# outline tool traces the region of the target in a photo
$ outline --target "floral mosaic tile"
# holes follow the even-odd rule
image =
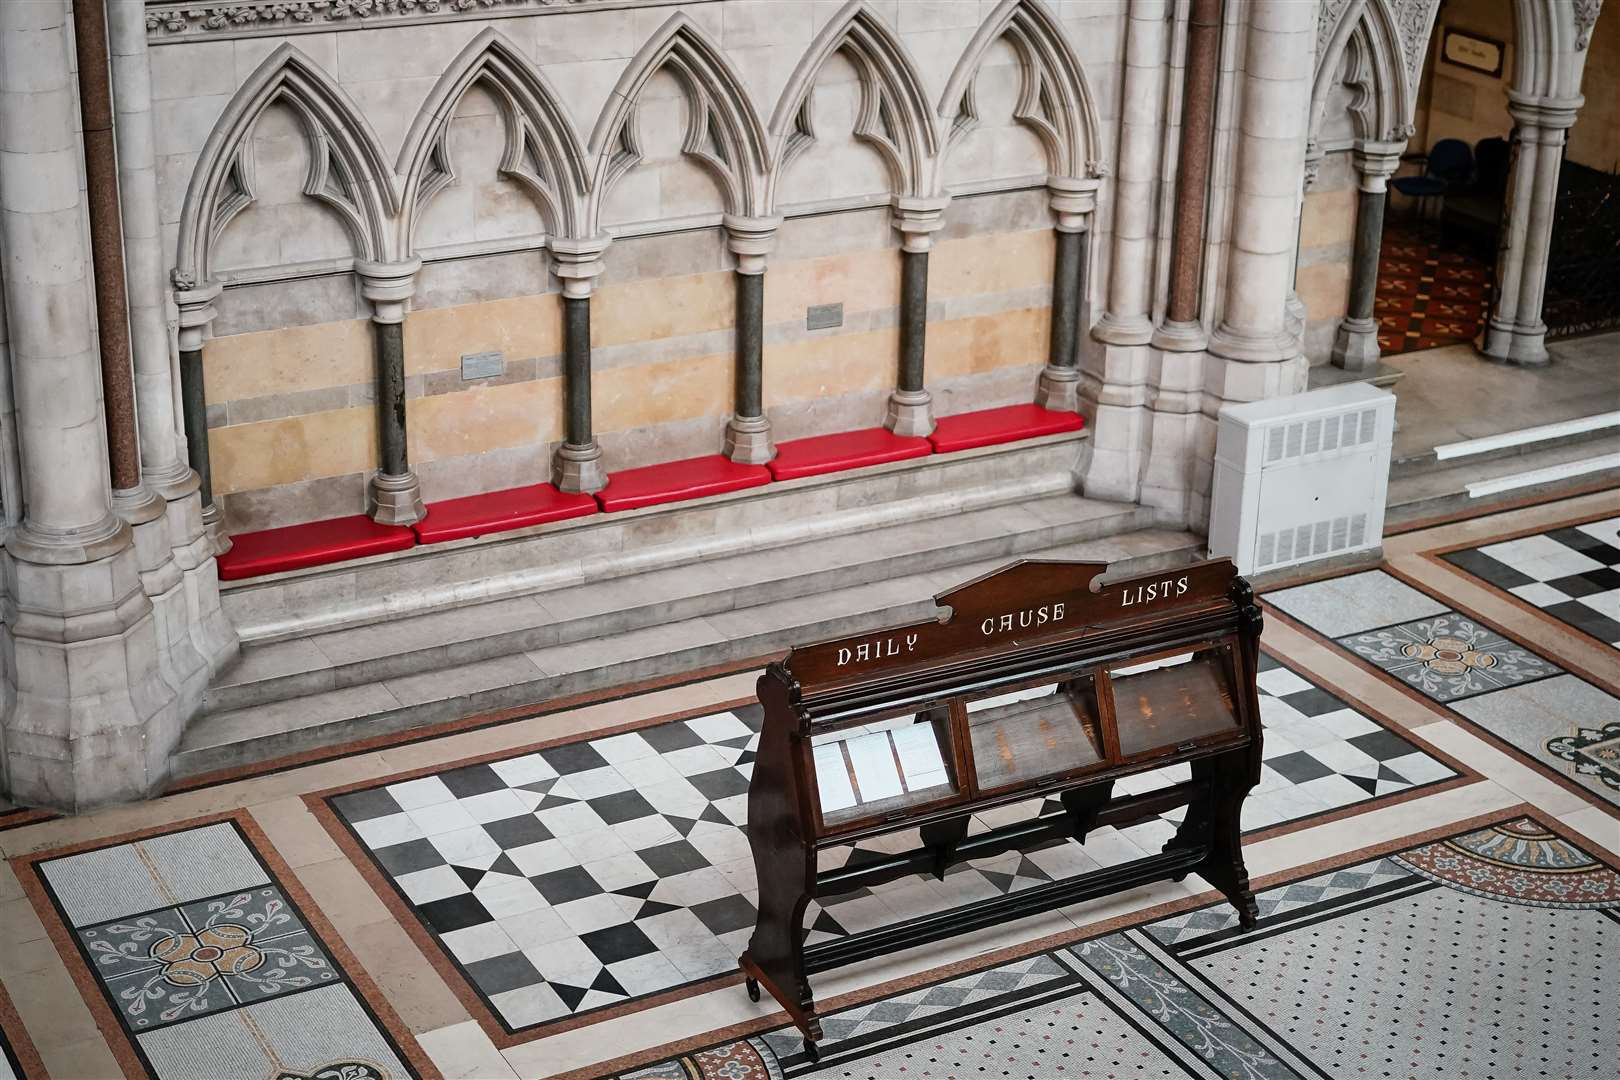
[[[1563,674],[1562,669],[1461,614],[1452,612],[1339,638],[1339,644],[1442,704]]]

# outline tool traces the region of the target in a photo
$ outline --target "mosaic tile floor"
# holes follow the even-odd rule
[[[757,884],[745,834],[746,793],[761,712],[752,706],[340,794],[329,802],[476,991],[510,1031],[615,1005],[733,971],[753,929]],[[1454,770],[1267,656],[1259,679],[1266,740],[1262,780],[1245,806],[1243,826],[1252,831],[1450,778]],[[1181,811],[1117,832],[1107,828],[1085,849],[1068,842],[955,867],[941,883],[922,875],[841,896],[806,914],[812,940],[825,940],[892,920],[896,910],[935,910],[1098,867],[1092,852],[1113,852],[1112,861],[1159,849],[1182,817]],[[902,833],[878,847],[846,847],[823,852],[823,868],[855,862],[916,842]],[[978,816],[973,832],[1058,807],[1036,800]],[[1187,778],[1183,766],[1122,781],[1120,791],[1147,790]]]
[[[1241,934],[1229,905],[1201,907],[954,978],[915,987],[826,1016],[820,1069],[811,1065],[793,1028],[728,1042],[624,1073],[624,1080],[744,1080],[815,1072],[830,1077],[1135,1077],[1346,1078],[1359,1076],[1494,1080],[1611,1080],[1616,1071],[1614,968],[1620,946],[1620,874],[1533,818],[1510,816],[1493,825],[1328,871],[1258,892],[1259,926]],[[1548,948],[1554,942],[1581,942],[1580,948]]]
[[[1620,804],[1620,698],[1516,641],[1510,641],[1467,614],[1458,612],[1380,569],[1266,593],[1264,600],[1424,697],[1448,709],[1613,804]]]
[[[93,978],[148,1072],[164,1077],[203,1080],[258,1076],[368,1080],[409,1075],[401,1055],[323,942],[236,825],[226,821],[40,861],[34,868]]]
[[[1550,616],[1620,650],[1620,516],[1601,520],[1552,530],[1524,537],[1446,553],[1440,556],[1454,566],[1530,604]]]
[[[1382,241],[1374,315],[1379,322],[1378,339],[1381,352],[1387,355],[1433,348],[1454,342],[1471,340],[1479,333],[1487,312],[1491,288],[1492,267],[1469,252],[1444,248],[1418,228],[1397,224],[1386,230]]]

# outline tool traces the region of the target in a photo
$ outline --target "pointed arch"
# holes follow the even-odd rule
[[[273,104],[286,104],[296,115],[308,141],[311,165],[303,190],[337,214],[349,233],[357,259],[379,261],[394,257],[390,225],[399,208],[390,170],[377,138],[353,101],[319,65],[292,45],[284,44],[269,55],[234,94],[208,137],[192,175],[182,208],[174,276],[179,287],[196,287],[210,279],[212,247],[227,223],[254,200],[250,160],[242,154],[261,114]]]
[[[1358,141],[1400,142],[1412,132],[1421,66],[1436,5],[1429,0],[1354,0],[1339,7],[1337,22],[1331,22],[1333,5],[1324,5],[1318,31],[1318,45],[1310,115],[1310,140],[1317,145],[1329,98],[1349,57],[1344,83],[1356,91],[1349,108]]]
[[[1005,38],[1020,61],[1023,87],[1013,117],[1039,137],[1046,154],[1050,175],[1077,178],[1101,176],[1104,167],[1098,134],[1101,128],[1095,102],[1079,62],[1055,18],[1041,0],[1002,0],[970,41],[953,70],[940,101],[939,114],[947,129],[947,153],[978,124],[973,90],[986,53],[995,42]]]
[[[888,166],[895,195],[928,196],[939,194],[937,169],[941,148],[936,119],[913,60],[891,28],[862,0],[850,0],[818,35],[790,77],[774,111],[770,127],[772,152],[771,203],[782,176],[795,158],[816,140],[808,112],[815,82],[828,60],[841,50],[851,59],[861,81],[862,103],[854,134],[876,148]]]
[[[590,182],[584,151],[572,119],[546,79],[514,43],[492,27],[477,35],[450,64],[422,105],[401,148],[396,169],[402,181],[399,250],[410,252],[417,222],[433,197],[456,178],[447,143],[450,123],[465,93],[476,84],[489,90],[503,121],[505,145],[499,167],[501,173],[521,186],[538,204],[548,232],[556,236],[579,236],[584,228],[584,203]]]
[[[693,158],[716,180],[728,213],[751,217],[763,212],[767,152],[764,128],[741,80],[720,50],[688,15],[678,12],[670,17],[632,59],[615,86],[593,130],[589,146],[593,167],[590,215],[593,232],[599,224],[602,205],[612,184],[642,159],[633,121],[638,97],[650,78],[667,69],[680,86],[688,104],[689,122],[682,151]]]

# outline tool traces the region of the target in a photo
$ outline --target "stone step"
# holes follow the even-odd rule
[[[1160,529],[1145,529],[1082,540],[1067,540],[1005,553],[984,551],[968,559],[940,561],[931,566],[904,559],[886,561],[891,573],[872,581],[797,595],[776,595],[757,603],[738,604],[701,615],[672,615],[668,620],[465,662],[447,664],[436,670],[382,678],[206,715],[190,725],[172,767],[176,777],[186,777],[340,743],[773,653],[797,643],[860,632],[934,615],[932,595],[1004,565],[1011,556],[1109,561],[1118,572],[1150,572],[1202,557],[1203,539],[1190,533]]]
[[[1481,498],[1469,498],[1468,484],[1527,473],[1620,451],[1620,435],[1611,429],[1585,438],[1577,438],[1501,456],[1473,458],[1431,463],[1427,469],[1398,473],[1392,469],[1387,498],[1386,527],[1451,513],[1584,489],[1605,478],[1602,474],[1587,474],[1529,487],[1522,487]]]
[[[204,713],[225,712],[424,673],[528,651],[595,639],[660,624],[702,617],[988,558],[1007,558],[1027,551],[1119,533],[1151,522],[1141,508],[1065,495],[956,514],[945,528],[934,522],[912,522],[584,584],[293,639],[244,645],[240,658],[218,676],[205,696]]]
[[[1466,471],[1473,466],[1482,466],[1488,463],[1504,463],[1507,471],[1526,471],[1532,466],[1515,464],[1516,459],[1536,457],[1575,447],[1588,456],[1601,452],[1595,445],[1615,438],[1620,431],[1610,426],[1554,435],[1515,445],[1509,445],[1448,459],[1440,459],[1433,448],[1394,456],[1391,465],[1391,480],[1425,476],[1434,472],[1460,468]],[[1472,479],[1483,478],[1483,471],[1474,468]]]

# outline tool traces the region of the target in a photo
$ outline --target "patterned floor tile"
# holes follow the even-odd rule
[[[1561,674],[1561,668],[1465,616],[1454,612],[1339,638],[1338,643],[1438,702],[1447,703]]]
[[[756,880],[742,822],[761,711],[753,705],[334,796],[328,800],[474,989],[509,1029],[517,1030],[729,973],[753,928]],[[1259,679],[1266,732],[1264,784],[1244,808],[1245,829],[1263,829],[1453,776],[1448,767],[1274,660],[1263,656]],[[942,883],[920,876],[825,899],[806,915],[811,940],[825,940],[893,921],[910,911],[935,910],[1006,893],[1159,849],[1182,818],[1177,812],[1124,830],[1102,829],[1082,848],[1067,841],[952,868]],[[823,869],[866,861],[916,844],[916,836],[902,834],[823,852]],[[1061,809],[1038,798],[985,815],[971,824],[974,831]],[[1182,766],[1131,778],[1120,790],[1147,790],[1189,778]]]
[[[236,822],[229,819],[34,862],[34,871],[78,947],[79,955],[148,1071],[160,1078],[270,1077],[285,1080],[391,1080],[416,1075],[359,996],[326,942],[266,865]]]
[[[1540,609],[1549,616],[1620,650],[1620,516],[1602,520],[1551,530],[1540,534],[1447,553],[1441,556],[1452,565]]]

